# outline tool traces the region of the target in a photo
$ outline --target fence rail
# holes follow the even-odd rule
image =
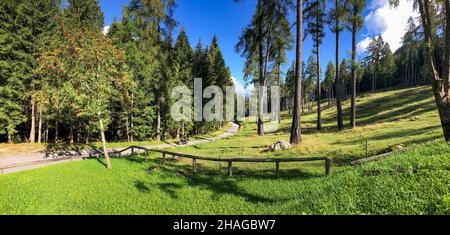
[[[199,156],[196,155],[180,153],[157,149],[151,149],[139,146],[131,146],[127,148],[120,151],[113,152],[114,155],[122,156],[122,152],[123,153],[131,149],[131,155],[134,155],[135,153],[140,154],[134,150],[142,150],[145,154],[145,159],[148,160],[148,156],[149,152],[160,153],[162,154],[162,164],[164,165],[166,161],[168,156],[192,159],[192,163],[194,172],[198,171],[197,161],[199,160],[217,162],[223,162],[228,163],[228,175],[231,176],[233,175],[232,168],[234,163],[252,162],[255,163],[275,163],[275,171],[277,179],[280,175],[280,163],[287,162],[304,162],[325,161],[325,171],[326,175],[330,175],[331,165],[331,160],[326,157],[297,158],[219,158]]]

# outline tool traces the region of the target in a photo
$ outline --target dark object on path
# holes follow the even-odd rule
[[[189,137],[186,135],[181,135],[179,145],[187,145],[189,141]]]

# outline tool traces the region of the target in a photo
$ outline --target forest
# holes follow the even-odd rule
[[[104,25],[104,17],[97,0],[70,0],[8,1],[0,3],[0,72],[0,100],[0,142],[19,143],[44,143],[61,141],[71,143],[87,143],[100,138],[105,138],[110,141],[129,141],[153,139],[162,140],[173,138],[185,133],[199,134],[214,131],[221,127],[223,123],[192,122],[188,123],[175,123],[169,116],[172,100],[170,94],[173,87],[181,85],[193,87],[193,77],[202,78],[204,87],[212,85],[223,87],[232,85],[229,69],[226,65],[216,37],[207,46],[199,39],[196,47],[192,48],[183,28],[176,39],[172,33],[178,22],[172,17],[176,5],[174,0],[156,1],[146,1],[134,0],[123,10],[123,17],[114,21],[106,35],[103,31]]]
[[[170,118],[170,108],[174,101],[169,94],[175,86],[182,85],[192,88],[194,77],[202,78],[204,87],[214,85],[224,89],[233,85],[230,70],[226,65],[216,37],[207,45],[199,39],[196,47],[192,48],[184,28],[174,39],[174,30],[180,23],[173,17],[178,3],[174,0],[132,0],[123,10],[122,19],[116,19],[107,32],[103,32],[104,17],[97,0],[58,0],[20,1],[4,0],[0,6],[0,79],[0,141],[10,143],[47,143],[51,142],[86,143],[98,140],[105,141],[166,140],[188,134],[193,135],[211,132],[220,129],[225,123],[204,121],[176,122]],[[337,126],[339,130],[345,129],[342,101],[351,99],[350,128],[356,128],[357,107],[356,95],[366,92],[373,92],[394,87],[409,87],[431,83],[446,140],[450,138],[448,98],[449,89],[450,31],[448,1],[415,1],[414,7],[422,17],[409,19],[401,48],[394,52],[380,34],[371,41],[363,58],[357,58],[356,37],[363,27],[363,14],[366,7],[366,0],[307,0],[269,0],[257,1],[254,16],[244,29],[235,48],[245,61],[244,75],[246,82],[263,86],[278,85],[282,87],[282,108],[292,114],[291,144],[301,143],[301,112],[317,111],[317,131],[322,127],[321,113],[323,100],[337,109]],[[321,50],[327,26],[336,37],[336,61],[327,61],[326,71],[322,71]],[[340,35],[347,30],[352,34],[352,57],[341,60]],[[259,105],[257,127],[259,136],[264,135],[263,105]],[[285,74],[281,68],[288,65],[286,52],[294,49],[297,57]],[[302,50],[302,43],[309,36],[315,48],[309,53]],[[288,16],[291,12],[297,19],[292,23]],[[263,95],[258,93],[258,103],[262,104]],[[390,1],[392,8],[400,2]],[[303,55],[310,55],[304,62]]]

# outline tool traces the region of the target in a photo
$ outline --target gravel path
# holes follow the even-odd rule
[[[7,157],[0,157],[0,175],[10,173],[22,171],[41,167],[54,164],[73,161],[81,161],[91,156],[89,155],[99,153],[95,150],[84,150],[80,152],[70,151],[60,152],[56,155],[50,156],[44,153],[40,152],[29,154],[24,154]],[[182,146],[190,146],[215,141],[232,136],[239,131],[239,125],[232,122],[232,127],[223,133],[213,137],[198,139],[191,141],[187,144]],[[167,143],[154,146],[146,147],[149,148],[158,149],[171,148],[182,147],[177,144],[171,144]],[[110,149],[113,151],[119,151],[125,148],[118,148],[116,149]],[[124,155],[131,154],[131,151],[122,153]]]

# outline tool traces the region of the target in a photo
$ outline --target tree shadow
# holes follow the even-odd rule
[[[226,176],[226,170],[220,170],[198,164],[198,172],[193,172],[190,166],[183,163],[180,164],[166,163],[166,165],[157,165],[159,170],[165,173],[161,177],[171,179],[175,175],[178,177],[183,177],[189,187],[194,187],[212,192],[211,196],[213,200],[218,200],[224,196],[229,195],[237,196],[244,199],[246,201],[257,204],[260,203],[276,203],[284,199],[275,199],[249,192],[243,187],[239,186],[239,183],[244,180],[280,180],[275,178],[275,174],[274,170],[239,170],[239,168],[233,168],[234,177],[230,177]],[[298,169],[290,169],[288,170],[281,170],[280,172],[282,180],[304,180],[314,178],[326,177],[324,174],[316,174],[302,171]],[[169,183],[157,183],[157,187],[166,193],[172,198],[177,199],[179,194],[176,193],[184,187],[182,184]],[[159,162],[156,159],[149,162],[151,162],[153,166]]]
[[[167,194],[173,199],[178,199],[177,191],[179,191],[183,186],[179,184],[173,183],[158,183],[158,188]]]
[[[362,126],[379,122],[388,122],[420,115],[425,112],[433,111],[435,109],[433,105],[432,95],[428,92],[424,92],[414,93],[413,97],[410,89],[406,89],[397,91],[391,95],[373,99],[368,102],[366,102],[362,105],[357,105],[357,125]],[[324,123],[336,121],[337,117],[337,113],[332,113],[334,114],[322,119]],[[343,108],[343,116],[350,116],[350,107]],[[361,99],[366,96],[364,95],[357,98]],[[409,104],[414,103],[413,106]],[[395,100],[395,102],[391,101]]]
[[[135,180],[135,185],[134,183],[136,189],[140,192],[142,193],[146,193],[150,192],[150,188],[142,181],[137,180],[136,182]]]

